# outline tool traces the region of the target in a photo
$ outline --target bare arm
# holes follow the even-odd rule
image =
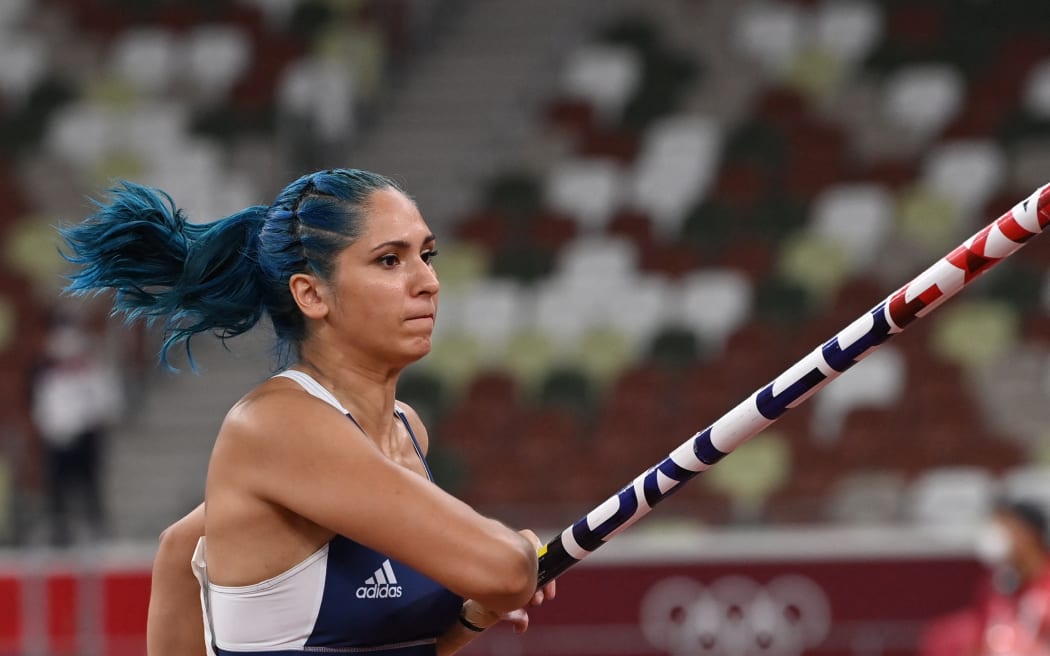
[[[454,623],[436,642],[437,656],[452,656],[483,633],[475,629],[484,630],[501,621],[511,622],[516,633],[524,633],[529,627],[529,616],[526,608],[504,613],[494,613],[473,600],[467,600],[462,607],[459,621]],[[539,606],[545,601],[554,599],[556,592],[556,581],[551,581],[533,594],[528,606]],[[538,548],[541,543],[535,533],[529,530],[524,530],[520,532]],[[468,624],[475,628],[468,628]]]
[[[503,613],[523,607],[536,592],[537,554],[527,539],[497,521],[485,517],[425,479],[393,462],[339,413],[303,393],[273,389],[235,407],[224,422],[209,466],[209,500],[213,484],[232,488],[291,511],[301,517],[387,555],[431,577],[462,597],[472,598],[494,612]]]
[[[204,505],[203,503],[162,533],[152,572],[152,582],[147,623],[147,656],[205,656],[206,652],[199,584],[192,572],[190,563],[198,538],[204,534]]]

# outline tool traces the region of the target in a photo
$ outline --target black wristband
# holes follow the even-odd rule
[[[458,617],[459,621],[464,627],[473,632],[477,632],[478,633],[483,632],[487,629],[478,626],[466,619],[465,615],[462,611]]]

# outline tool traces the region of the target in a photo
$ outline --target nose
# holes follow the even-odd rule
[[[436,271],[433,266],[424,261],[420,258],[417,262],[415,281],[415,290],[416,294],[422,294],[435,295],[439,292],[440,285]]]

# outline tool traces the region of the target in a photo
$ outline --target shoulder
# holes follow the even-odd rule
[[[411,406],[401,401],[396,401],[397,406],[403,413],[411,429],[414,434],[422,452],[426,455],[429,449],[429,436],[426,428],[418,414]]]
[[[221,445],[241,451],[248,449],[258,457],[309,441],[311,437],[343,432],[352,433],[344,416],[337,409],[309,394],[295,382],[286,378],[272,378],[262,383],[239,400],[228,412],[220,429],[217,447]]]

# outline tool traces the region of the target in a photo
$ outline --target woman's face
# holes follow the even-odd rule
[[[401,366],[419,359],[429,352],[437,309],[439,285],[431,259],[435,252],[435,239],[413,201],[394,188],[374,191],[363,209],[361,236],[338,256],[330,293],[328,320],[344,348],[361,350],[366,358]]]

